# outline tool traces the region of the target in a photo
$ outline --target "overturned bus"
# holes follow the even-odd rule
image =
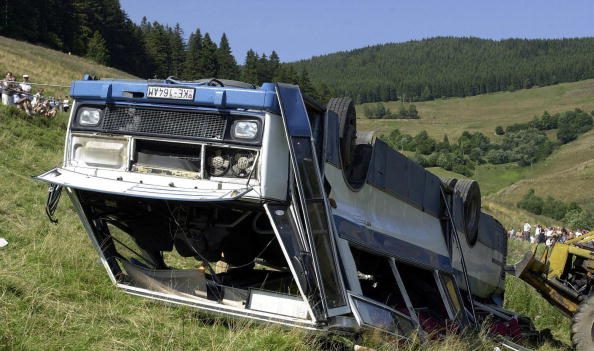
[[[52,220],[61,191],[66,191],[113,284],[131,294],[217,313],[322,331],[354,333],[370,328],[405,336],[416,330],[422,334],[462,328],[478,322],[486,315],[499,315],[509,326],[513,316],[502,310],[507,239],[501,224],[481,210],[479,186],[472,180],[439,179],[382,142],[356,131],[355,109],[350,98],[334,98],[325,107],[302,95],[297,85],[264,83],[260,88],[245,83],[213,79],[191,82],[172,79],[140,81],[86,79],[73,82],[70,94],[74,99],[66,137],[63,165],[36,177],[51,184],[46,211]]]

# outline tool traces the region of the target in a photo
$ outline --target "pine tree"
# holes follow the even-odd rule
[[[218,78],[235,80],[239,79],[239,69],[236,61],[232,54],[230,46],[227,37],[225,33],[223,33],[220,42],[216,57],[218,66],[218,71],[217,76]]]
[[[106,42],[105,41],[99,31],[95,31],[93,35],[88,44],[86,56],[91,59],[98,63],[105,65],[109,65],[110,61],[110,57]]]
[[[185,44],[183,38],[183,31],[177,22],[176,25],[170,35],[171,59],[171,74],[179,78],[183,75],[184,68]]]
[[[216,77],[218,72],[218,67],[216,55],[218,49],[216,44],[211,40],[210,35],[207,33],[203,36],[202,45],[198,59],[198,66],[201,73],[204,78]]]
[[[317,92],[312,84],[307,71],[305,68],[303,68],[298,82],[300,89],[303,94],[308,95],[313,97],[317,96]]]
[[[257,54],[251,49],[247,53],[244,65],[241,72],[241,79],[242,81],[258,85],[258,68],[259,58]]]
[[[269,63],[270,75],[270,79],[273,80],[277,73],[280,67],[280,59],[277,53],[273,50],[269,58]]]
[[[317,90],[318,94],[317,99],[318,99],[320,103],[325,104],[332,98],[333,94],[329,87],[324,83],[322,83]]]
[[[170,75],[170,62],[171,56],[170,41],[167,32],[167,28],[157,22],[153,22],[145,34],[145,40],[147,51],[155,68],[152,73],[152,77],[157,78],[165,78]]]
[[[195,32],[190,35],[188,42],[185,61],[184,66],[184,78],[190,80],[196,80],[202,78],[203,76],[199,66],[199,58],[200,52],[202,48],[202,37],[201,33],[198,28]]]

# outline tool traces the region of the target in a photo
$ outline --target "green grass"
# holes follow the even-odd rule
[[[43,211],[48,187],[30,178],[60,164],[67,117],[61,114],[55,119],[29,118],[13,109],[0,108],[0,237],[6,238],[10,244],[0,250],[0,350],[234,350],[309,350],[338,348],[341,344],[328,344],[325,339],[302,331],[235,319],[217,318],[188,308],[160,303],[128,295],[112,286],[65,194],[57,212],[59,223],[53,226],[47,219]],[[127,77],[123,74],[82,59],[0,37],[0,69],[9,69],[18,74],[29,73],[33,79],[66,85],[86,72],[107,76]],[[506,306],[533,317],[540,328],[551,328],[556,338],[568,343],[568,322],[520,281],[509,279]],[[425,343],[387,338],[380,335],[366,335],[363,342],[381,350],[430,351],[493,350],[494,343],[486,337],[483,331],[466,335],[451,335],[442,340]],[[500,212],[505,221],[514,222],[525,215],[486,198],[485,203],[491,212]],[[526,248],[511,244],[512,257],[519,256]],[[543,345],[539,351],[561,350],[551,345]],[[353,341],[338,339],[351,349]]]
[[[505,307],[518,313],[530,316],[536,327],[541,331],[546,329],[550,330],[555,339],[567,345],[570,345],[570,320],[553,307],[530,287],[522,281],[517,278],[508,275],[506,279],[506,290]],[[514,264],[521,260],[526,252],[529,252],[532,248],[527,242],[516,240],[510,240],[508,250],[508,264]]]
[[[81,79],[85,73],[98,76],[102,78],[114,77],[123,78],[134,78],[133,76],[118,70],[100,65],[86,59],[49,49],[0,36],[0,79],[3,79],[7,71],[11,71],[20,82],[22,74],[28,74],[32,83],[45,83],[57,85],[69,86],[72,80]],[[45,95],[64,96],[69,95],[69,88],[62,88],[33,86],[34,93],[40,88],[45,88]]]
[[[511,92],[500,92],[464,98],[451,98],[415,103],[421,119],[415,120],[372,120],[364,118],[363,109],[365,104],[356,107],[359,118],[357,122],[360,129],[365,130],[373,130],[379,133],[388,133],[396,127],[405,133],[414,134],[425,129],[433,137],[441,140],[444,134],[448,134],[450,141],[454,140],[465,131],[479,131],[495,139],[494,131],[496,126],[500,125],[504,127],[516,123],[529,121],[536,115],[540,116],[545,110],[553,113],[580,108],[589,112],[594,108],[594,79]],[[397,112],[400,106],[400,101],[384,102],[386,107]]]
[[[31,176],[39,174],[58,164],[61,159],[66,116],[61,114],[56,120],[29,119],[14,110],[0,109],[0,193],[0,237],[6,238],[10,244],[0,250],[0,349],[29,350],[132,350],[165,349],[256,350],[269,349],[292,350],[308,350],[316,347],[317,340],[302,333],[267,325],[253,325],[243,321],[214,319],[190,309],[157,303],[127,295],[112,286],[67,198],[63,198],[57,214],[59,224],[51,225],[43,212],[47,185],[32,181]]]
[[[0,237],[6,238],[10,244],[0,250],[0,349],[17,350],[174,350],[190,349],[211,350],[305,350],[328,349],[328,345],[323,338],[305,332],[242,320],[216,318],[187,308],[164,304],[128,295],[112,286],[67,198],[62,199],[57,215],[60,222],[56,225],[50,224],[44,213],[46,186],[32,180],[30,176],[39,174],[60,163],[67,116],[61,115],[54,120],[31,119],[14,110],[0,109],[0,185]],[[462,336],[450,335],[443,340],[424,343],[414,340],[409,342],[377,335],[366,336],[363,343],[375,346],[380,350],[481,350],[496,345],[481,332]],[[547,310],[546,303],[541,302],[532,307],[516,299],[508,300],[509,305],[519,307],[520,311],[534,317]],[[517,290],[527,299],[536,301],[534,292],[524,287],[523,283],[511,280],[508,285],[513,297]],[[567,340],[567,326],[562,323],[555,336],[563,341]],[[552,327],[557,320],[542,319],[539,326],[545,328]],[[346,345],[352,347],[352,341],[342,338],[343,344],[330,344],[331,349]],[[538,350],[559,350],[545,344]]]

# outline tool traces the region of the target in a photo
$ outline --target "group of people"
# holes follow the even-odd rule
[[[43,94],[45,90],[41,89],[36,93],[32,94],[32,84],[29,80],[29,75],[25,74],[22,77],[23,79],[21,83],[17,83],[15,76],[11,72],[7,72],[4,79],[0,83],[0,88],[2,99],[2,104],[6,106],[15,106],[24,111],[30,116],[34,114],[44,116],[48,118],[54,118],[59,110],[64,111],[68,111],[70,103],[68,99],[54,99],[54,97],[45,97]]]
[[[537,224],[534,229],[531,224],[525,223],[521,230],[512,229],[508,231],[508,235],[510,238],[528,241],[532,244],[544,244],[548,247],[552,247],[555,243],[560,242],[562,243],[584,235],[588,233],[588,231],[584,229],[570,230],[564,227],[542,226],[541,224]]]

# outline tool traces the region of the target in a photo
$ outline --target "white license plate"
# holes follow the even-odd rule
[[[170,99],[187,100],[194,100],[194,89],[190,88],[169,87],[157,86],[149,86],[148,88],[147,97],[156,98]]]

